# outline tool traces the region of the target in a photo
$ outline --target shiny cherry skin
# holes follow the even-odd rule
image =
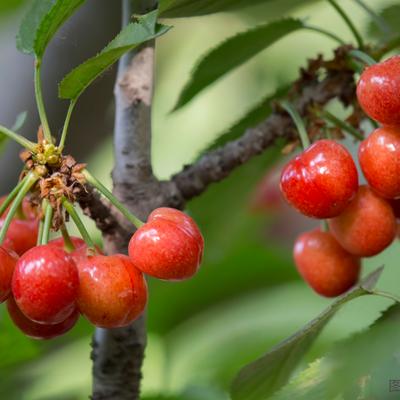
[[[8,249],[4,246],[0,246],[0,303],[4,302],[9,296],[11,292],[11,286],[12,278],[18,258],[18,255],[12,250]]]
[[[391,127],[385,126],[375,130],[369,137],[362,142],[359,148],[359,159],[361,168],[370,186],[381,196],[387,198],[392,199],[400,197],[400,127]]]
[[[328,221],[330,231],[342,247],[350,253],[362,257],[368,257],[378,254],[391,244],[395,237],[397,228],[395,215],[389,202],[379,196],[371,189],[367,186],[360,186],[357,195],[346,208],[341,215]]]
[[[48,245],[42,245],[32,248],[27,252],[18,260],[13,277],[12,284],[12,292],[18,306],[25,315],[30,319],[36,322],[46,324],[56,324],[60,323],[69,317],[74,310],[76,297],[78,293],[79,279],[77,267],[71,256],[67,254],[64,250]]]
[[[319,140],[287,164],[282,172],[280,184],[281,190],[288,203],[306,216],[318,218],[330,218],[339,215],[356,193],[358,185],[358,173],[351,155],[343,145],[331,140]]]
[[[130,258],[124,255],[119,254],[109,256],[97,255],[89,257],[83,258],[77,263],[80,282],[77,302],[80,312],[92,323],[96,326],[104,328],[114,328],[126,326],[132,322],[140,316],[144,310],[147,302],[147,286],[143,274],[135,267]]]
[[[299,236],[295,243],[294,250],[294,258],[296,266],[300,274],[313,290],[322,296],[331,297],[335,297],[344,293],[356,283],[359,277],[360,271],[360,262],[359,258],[350,254],[344,250],[329,232],[323,232],[319,230],[315,230],[306,232]]]
[[[76,310],[65,320],[57,324],[50,325],[40,324],[33,321],[28,318],[21,312],[12,296],[7,300],[7,308],[11,319],[18,328],[27,336],[33,339],[45,340],[60,336],[69,331],[76,323],[79,317],[79,312]]]
[[[395,56],[384,61],[366,68],[361,75],[357,87],[357,97],[359,103],[367,115],[379,122],[385,125],[400,125],[400,56]]]
[[[148,222],[138,229],[131,238],[129,245],[129,255],[135,266],[144,273],[163,280],[181,280],[190,278],[198,271],[202,258],[204,246],[204,241],[199,229],[193,220],[189,216],[182,212],[177,210],[166,208],[160,208],[153,211],[148,218]]]

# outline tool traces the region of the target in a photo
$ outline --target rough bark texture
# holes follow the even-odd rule
[[[134,53],[121,59],[115,88],[116,106],[115,129],[115,155],[116,163],[113,173],[114,193],[131,211],[144,220],[153,209],[162,206],[183,208],[186,201],[204,192],[209,185],[225,178],[236,168],[274,144],[277,138],[293,139],[295,132],[293,122],[287,114],[278,109],[265,121],[244,133],[242,137],[206,154],[195,163],[186,167],[168,181],[158,181],[153,174],[150,155],[151,143],[151,105],[153,78],[154,43],[149,43]],[[109,330],[97,329],[93,339],[93,400],[139,400],[141,369],[146,341],[145,315],[127,328]],[[354,74],[346,68],[337,68],[332,70],[322,79],[307,75],[303,69],[300,80],[301,85],[297,82],[299,89],[291,100],[300,113],[305,116],[311,106],[325,106],[331,99],[340,98],[346,105],[346,99],[354,95]],[[90,191],[87,196],[81,200],[81,204],[87,214],[91,216],[103,232],[108,253],[126,253],[129,239],[133,231],[132,226],[117,213],[106,205]],[[125,8],[125,24],[131,14],[128,0],[124,0]],[[155,5],[144,0],[141,4],[147,7],[135,11],[147,11]]]

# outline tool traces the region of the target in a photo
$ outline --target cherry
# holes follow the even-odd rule
[[[18,306],[25,315],[30,319],[36,322],[46,324],[58,324],[65,320],[75,310],[75,302],[78,291],[79,281],[78,273],[76,265],[71,256],[63,250],[50,245],[42,245],[33,248],[26,252],[18,261],[15,270],[12,282],[12,291]]]
[[[358,186],[358,176],[356,167],[350,154],[344,146],[332,140],[319,140],[287,164],[282,172],[280,186],[283,193],[288,203],[307,216],[318,218],[330,218],[340,214],[355,194]]]
[[[25,219],[14,217],[7,231],[6,239],[7,239],[10,246],[18,255],[22,255],[28,250],[35,246],[37,242],[39,222],[37,215],[37,210],[34,209],[28,199],[26,197],[22,204],[22,208]],[[8,208],[0,220],[0,228],[3,226],[5,217],[8,212]],[[5,200],[6,196],[2,196],[0,199],[0,205]]]
[[[21,312],[12,296],[7,300],[7,307],[10,317],[16,326],[26,335],[34,339],[50,339],[68,332],[76,323],[79,317],[78,311],[76,310],[65,320],[57,324],[50,325],[40,324],[30,320]]]
[[[359,103],[365,112],[372,118],[385,125],[400,125],[400,56],[394,56],[383,62],[367,67],[361,75],[357,87],[357,95]]]
[[[138,229],[131,238],[129,245],[129,255],[134,264],[138,269],[147,274],[160,279],[171,280],[182,280],[192,277],[198,270],[202,257],[204,245],[204,241],[199,229],[195,223],[189,216],[182,212],[174,209],[166,208],[160,208],[153,211],[148,218],[148,222]]]
[[[360,260],[343,249],[329,232],[322,232],[319,230],[308,231],[299,236],[295,243],[294,250],[294,255],[295,263],[300,274],[307,283],[319,294],[328,297],[334,297],[342,294],[352,287],[357,281],[360,273]]]
[[[10,250],[3,246],[0,246],[0,303],[4,302],[9,296],[11,292],[11,286],[12,278],[16,264],[18,260],[18,256],[14,251]]]
[[[391,206],[388,201],[378,196],[373,190],[366,186],[360,186],[356,196],[346,208],[341,215],[332,219],[328,222],[330,230],[332,234],[344,249],[353,254],[362,257],[367,257],[375,255],[379,253],[391,244],[396,234],[396,220]]]
[[[147,286],[143,275],[140,271],[136,269],[130,258],[124,255],[117,254],[110,256],[97,255],[81,259],[78,265],[80,283],[77,301],[79,309],[84,316],[96,326],[106,328],[113,328],[125,326],[129,324],[133,321],[144,311],[147,300]]]
[[[400,127],[390,127],[386,126],[377,129],[366,139],[361,144],[359,150],[359,159],[362,170],[370,186],[380,195],[386,198],[396,198],[400,197]]]

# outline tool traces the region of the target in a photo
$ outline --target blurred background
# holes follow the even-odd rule
[[[203,267],[196,278],[184,283],[150,282],[150,301],[148,311],[149,340],[144,368],[143,399],[151,400],[160,394],[172,399],[213,400],[226,399],[230,381],[241,366],[255,359],[309,321],[331,302],[317,296],[299,278],[292,263],[291,250],[295,236],[316,224],[286,208],[277,195],[277,178],[282,158],[278,149],[272,149],[241,168],[220,184],[211,186],[206,193],[188,205],[188,209],[198,222],[205,236],[206,246]],[[350,41],[351,36],[343,22],[325,1],[276,0],[233,13],[223,13],[202,17],[165,21],[175,27],[157,42],[156,84],[153,113],[153,164],[158,177],[167,178],[195,159],[205,147],[274,89],[296,78],[299,68],[318,53],[329,56],[336,43],[310,32],[297,32],[283,39],[217,83],[180,111],[171,113],[180,91],[199,57],[225,38],[260,23],[288,15],[308,18],[309,23],[321,26]],[[91,383],[90,338],[93,328],[83,320],[67,336],[44,343],[27,339],[13,327],[3,306],[0,311],[0,398],[10,400],[80,400],[89,397]],[[52,41],[46,56],[43,71],[45,99],[52,127],[61,128],[67,104],[57,99],[57,84],[69,70],[104,47],[120,29],[119,1],[89,0]],[[0,0],[0,123],[11,127],[18,113],[27,110],[28,119],[21,132],[32,139],[39,124],[34,101],[32,58],[21,54],[15,49],[15,36],[29,0]],[[111,187],[110,172],[112,168],[113,88],[115,73],[113,68],[84,93],[74,113],[67,148],[78,160],[89,163],[94,173]],[[360,298],[346,306],[327,327],[307,358],[307,363],[321,355],[334,342],[366,327],[390,303],[382,298]],[[395,243],[382,254],[365,262],[365,272],[382,264],[387,266],[378,287],[400,293],[399,245]],[[0,159],[1,192],[6,193],[15,183],[21,167],[17,147],[10,143]],[[369,35],[368,16],[354,0],[341,0],[340,4],[347,10],[363,33]],[[364,2],[377,11],[397,2],[393,0],[370,0]],[[255,191],[265,192],[267,186],[267,201],[261,209],[254,207]],[[100,240],[99,233],[92,232]]]

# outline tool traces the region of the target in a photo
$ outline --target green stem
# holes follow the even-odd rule
[[[372,294],[387,298],[394,301],[398,303],[400,303],[400,298],[395,295],[391,293],[374,289],[374,290],[371,291]]]
[[[63,205],[69,215],[70,215],[78,229],[82,237],[88,246],[88,248],[95,252],[95,245],[83,223],[75,209],[72,203],[71,203],[65,198],[63,198]]]
[[[121,212],[136,228],[139,228],[145,223],[130,212],[111,192],[96,178],[92,175],[86,169],[82,172],[85,176],[87,181],[93,186],[101,193]]]
[[[322,220],[320,224],[320,228],[322,232],[329,232],[329,227],[328,223],[326,219],[325,219],[323,220]]]
[[[43,200],[45,201],[45,214],[43,224],[43,229],[40,244],[43,245],[48,243],[50,234],[51,224],[52,226],[53,209],[47,200]]]
[[[2,216],[12,202],[15,197],[23,185],[25,181],[25,179],[24,179],[20,181],[15,187],[8,195],[4,201],[0,206],[0,217]]]
[[[358,140],[363,140],[364,138],[362,134],[358,131],[354,127],[338,118],[336,116],[325,110],[318,111],[318,115],[323,118],[344,130]]]
[[[362,49],[364,48],[364,43],[362,37],[349,17],[341,7],[337,4],[336,0],[327,0],[332,6],[340,15],[345,22],[355,38],[359,48]]]
[[[36,147],[35,143],[34,143],[20,135],[5,127],[1,125],[0,126],[0,134],[2,134],[13,140],[28,150],[32,152],[36,152]]]
[[[371,56],[366,53],[359,50],[351,50],[349,53],[349,55],[357,59],[362,61],[364,63],[369,66],[376,64],[376,62]]]
[[[60,228],[64,242],[64,247],[67,252],[71,252],[75,250],[75,247],[72,241],[66,226],[64,223]]]
[[[67,113],[63,128],[63,129],[60,141],[58,146],[61,152],[63,150],[65,143],[71,118],[72,114],[73,111],[76,104],[76,100],[72,100],[70,103]]]
[[[52,143],[52,140],[50,128],[48,122],[44,104],[42,92],[41,77],[41,59],[35,59],[35,72],[34,76],[35,92],[37,106],[41,122],[43,130],[44,136],[48,143]]]
[[[31,172],[23,179],[23,183],[15,198],[5,219],[2,227],[0,231],[0,244],[2,244],[5,238],[10,224],[20,204],[23,200],[25,196],[38,179],[37,175]]]
[[[338,36],[332,33],[331,32],[316,26],[310,25],[305,25],[304,28],[305,29],[316,32],[320,33],[333,40],[337,42],[342,45],[346,44],[345,43],[345,41],[343,40]]]
[[[291,117],[297,128],[303,148],[304,150],[310,146],[310,141],[303,121],[301,117],[295,108],[288,102],[284,100],[280,103],[282,107],[286,110]]]

